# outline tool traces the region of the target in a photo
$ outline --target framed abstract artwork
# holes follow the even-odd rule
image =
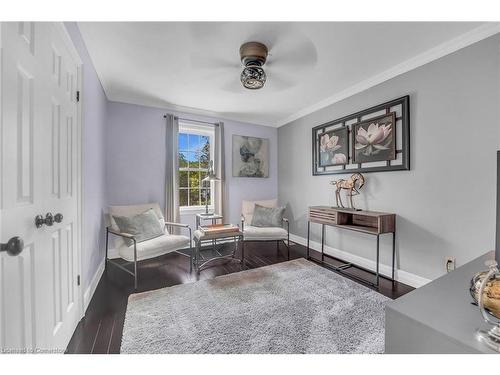
[[[404,96],[334,120],[314,127],[312,131],[312,175],[343,174],[361,172],[376,172],[406,170],[410,170],[410,112],[409,108],[410,96]]]
[[[234,177],[252,177],[265,178],[269,177],[269,140],[267,139],[247,136],[233,135],[232,140],[232,169]]]

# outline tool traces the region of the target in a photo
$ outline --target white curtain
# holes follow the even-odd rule
[[[167,114],[166,117],[166,187],[165,210],[165,221],[174,222],[178,223],[180,219],[179,200],[179,186],[178,163],[178,135],[179,127],[178,118],[171,114]],[[174,230],[175,227],[170,230],[177,232],[179,230]]]
[[[226,195],[226,186],[225,163],[225,152],[224,129],[224,122],[219,122],[215,129],[215,142],[214,163],[216,175],[222,180],[215,183],[215,203],[216,213],[221,214],[224,218],[224,222],[228,222],[229,218],[226,216],[227,212]]]

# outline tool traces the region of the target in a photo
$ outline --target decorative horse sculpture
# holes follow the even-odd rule
[[[353,204],[352,196],[361,194],[358,189],[361,189],[365,183],[365,179],[363,175],[359,173],[354,173],[350,178],[346,179],[340,179],[329,183],[336,186],[336,203],[337,207],[344,208],[340,194],[340,191],[343,189],[348,190],[347,195],[349,197],[350,207],[351,209],[356,210]],[[356,183],[359,185],[356,188]]]

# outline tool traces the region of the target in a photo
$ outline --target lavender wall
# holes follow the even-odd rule
[[[107,169],[107,196],[109,205],[122,204],[135,204],[156,201],[164,208],[165,196],[165,160],[166,156],[165,149],[165,122],[163,118],[165,111],[157,108],[150,108],[113,102],[109,102],[108,108],[107,145],[106,165]]]
[[[165,199],[165,122],[163,115],[168,111],[181,117],[214,122],[220,120],[163,109],[108,101],[106,97],[76,23],[67,21],[65,25],[83,62],[83,93],[82,97],[83,115],[83,233],[82,266],[84,291],[88,287],[104,257],[104,232],[103,211],[108,205],[119,204],[131,204],[157,201],[164,209]],[[246,199],[265,199],[277,197],[277,129],[251,124],[225,120],[226,166],[226,177],[228,205],[228,213],[227,222],[239,223],[241,200]],[[254,136],[270,139],[270,177],[265,179],[232,177],[231,144],[233,134]],[[181,214],[181,221],[194,226],[194,213]]]
[[[278,197],[278,152],[277,129],[269,127],[241,123],[227,120],[225,124],[226,164],[226,173],[229,213],[229,218],[231,223],[238,223],[241,215],[241,204],[242,200],[251,200],[272,199]],[[269,178],[250,178],[232,177],[232,134],[251,136],[265,138],[269,138],[270,162]]]
[[[163,209],[165,202],[165,121],[163,117],[167,110],[163,109],[115,102],[109,102],[108,106],[106,166],[107,174],[106,180],[108,204],[131,204],[158,201]],[[225,120],[226,166],[226,179],[228,199],[228,222],[239,223],[241,199],[261,199],[277,197],[277,129],[251,124]],[[265,179],[259,178],[242,178],[232,177],[231,144],[233,134],[254,136],[270,139],[270,177]],[[209,121],[218,121],[210,118],[170,111],[181,117]],[[182,222],[194,224],[193,214],[184,214],[180,216]]]
[[[103,244],[104,234],[104,227],[102,209],[106,206],[105,175],[105,130],[107,107],[107,99],[77,26],[76,22],[66,22],[65,26],[83,62],[83,89],[82,96],[83,122],[82,126],[83,134],[83,232],[82,267],[83,273],[82,278],[85,292],[88,286],[104,257],[104,248]]]

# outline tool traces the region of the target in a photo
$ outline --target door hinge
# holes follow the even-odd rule
[[[77,278],[77,285],[80,286],[80,275],[78,275]]]
[[[76,91],[76,101],[79,102],[80,100],[80,91]]]

